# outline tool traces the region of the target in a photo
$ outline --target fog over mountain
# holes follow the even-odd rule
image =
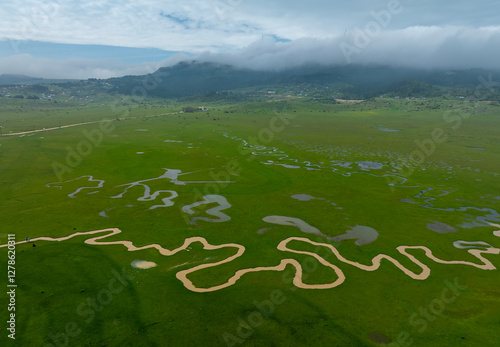
[[[361,30],[347,31],[344,36],[327,39],[304,38],[289,42],[276,42],[266,39],[256,42],[245,48],[235,53],[202,53],[195,58],[201,61],[215,62],[256,69],[284,69],[312,63],[324,65],[342,65],[351,63],[364,64],[376,64],[427,69],[440,68],[480,68],[496,69],[500,68],[500,27],[481,28],[439,27],[411,27],[402,30],[394,31],[381,31],[376,35],[369,36],[370,32]]]
[[[374,64],[428,69],[437,68],[473,68],[500,69],[500,13],[497,2],[484,0],[477,1],[385,0],[358,0],[347,2],[324,0],[301,1],[221,0],[158,1],[106,0],[90,2],[75,0],[50,3],[40,0],[7,3],[0,8],[0,74],[21,74],[47,78],[105,78],[149,73],[163,66],[171,66],[183,60],[214,62],[255,69],[280,70],[312,63],[325,65]],[[130,59],[131,52],[125,49],[134,49],[134,59]]]
[[[113,61],[82,59],[68,59],[61,62],[55,59],[34,57],[26,54],[0,58],[0,66],[9,66],[8,73],[20,73],[32,76],[48,78],[104,78],[151,73],[160,67],[171,66],[181,61],[191,61],[212,62],[259,70],[282,70],[309,64],[333,65],[360,64],[378,64],[399,67],[454,69],[480,68],[491,69],[500,69],[500,30],[495,28],[466,29],[455,27],[440,28],[436,27],[413,27],[402,30],[382,32],[376,37],[371,38],[362,31],[346,32],[345,36],[328,39],[303,38],[288,42],[277,42],[270,38],[266,37],[236,52],[217,53],[205,52],[190,57],[181,53],[162,61],[128,65],[120,64]],[[8,72],[3,68],[3,74]]]

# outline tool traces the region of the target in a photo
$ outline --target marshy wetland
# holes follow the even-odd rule
[[[173,346],[212,345],[292,346],[308,345],[377,346],[383,344],[402,346],[402,335],[412,339],[416,346],[493,346],[500,338],[498,323],[500,268],[500,134],[498,130],[500,108],[489,103],[452,102],[457,115],[468,115],[459,122],[445,115],[450,109],[422,109],[423,102],[379,98],[358,103],[328,104],[297,99],[262,102],[204,104],[208,111],[180,114],[181,101],[153,109],[139,108],[124,116],[113,114],[106,105],[75,109],[37,101],[51,116],[34,113],[19,114],[13,110],[32,101],[14,100],[3,106],[5,136],[0,137],[2,245],[7,245],[7,234],[16,234],[18,258],[18,330],[31,332],[20,334],[17,343],[28,346],[52,344],[51,336],[64,336],[67,322],[74,322],[80,332],[70,337],[69,345],[162,346],[166,340]],[[430,304],[438,314],[424,328],[414,314]],[[440,310],[441,295],[452,283],[462,290]],[[124,289],[113,292],[109,282],[118,278]],[[96,299],[96,304],[84,310],[81,303]],[[64,125],[83,124],[57,127],[58,117],[64,113]]]

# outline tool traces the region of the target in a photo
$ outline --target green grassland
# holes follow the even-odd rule
[[[266,101],[237,104],[207,103],[208,112],[178,113],[185,105],[181,101],[145,100],[140,104],[105,100],[96,105],[2,98],[0,105],[3,134],[88,122],[96,123],[30,134],[0,137],[0,217],[2,221],[1,244],[7,244],[7,234],[16,234],[16,241],[43,236],[57,237],[106,228],[118,228],[123,232],[105,241],[130,240],[138,247],[156,243],[170,250],[181,246],[186,238],[200,236],[213,245],[235,243],[246,247],[243,255],[230,262],[190,274],[189,279],[200,289],[223,284],[240,269],[276,266],[283,259],[295,259],[303,265],[307,285],[335,282],[336,273],[308,255],[277,250],[279,242],[293,236],[332,245],[346,258],[366,265],[381,252],[395,258],[410,270],[418,273],[422,270],[396,249],[400,245],[428,247],[438,259],[480,262],[465,250],[453,246],[454,240],[481,241],[500,248],[500,240],[486,222],[500,223],[500,135],[498,131],[500,108],[487,103],[434,100],[420,101],[374,99],[357,104],[324,104],[317,100],[302,98],[270,98]],[[345,274],[346,282],[332,289],[300,289],[290,282],[296,269],[289,265],[284,272],[265,271],[246,274],[232,286],[208,293],[191,292],[176,277],[177,272],[203,263],[220,261],[235,254],[234,248],[207,250],[195,242],[189,250],[167,257],[154,250],[128,252],[123,245],[88,245],[84,235],[66,241],[16,245],[16,344],[2,335],[2,345],[39,346],[62,345],[125,346],[377,346],[384,342],[394,346],[494,346],[500,337],[498,270],[485,271],[471,266],[439,264],[426,257],[422,249],[408,251],[432,270],[426,280],[413,280],[386,260],[372,273],[338,261],[328,249],[293,240],[292,249],[323,254]],[[356,225],[369,226],[380,233],[376,241],[360,247],[352,240],[334,242],[291,226],[275,225],[262,221],[265,216],[297,217],[330,237],[340,235]],[[144,187],[132,187],[119,198],[125,184],[160,177],[166,169],[183,171],[182,181],[233,181],[225,184],[193,183],[178,186],[166,178],[148,182],[152,190],[175,190],[174,206],[149,209],[162,201],[140,201]],[[191,216],[181,209],[211,194],[223,195],[232,206],[222,211],[231,219],[222,223],[199,220],[191,224],[190,217],[213,217],[206,212],[217,203],[199,206]],[[443,303],[442,293],[454,280],[464,287],[451,302]],[[455,228],[457,232],[439,233],[426,227],[435,220]],[[113,279],[120,277],[122,286],[112,297],[102,297]],[[155,262],[158,266],[144,270],[129,265],[137,259]],[[3,334],[7,335],[7,298],[0,306]],[[75,166],[68,163],[68,152],[86,149]],[[262,316],[255,303],[274,302],[268,315]],[[434,304],[443,310],[426,318],[422,312]],[[7,269],[7,248],[0,248],[0,265]],[[302,202],[291,197],[296,194],[308,194],[318,199]],[[408,161],[409,154],[423,152],[423,160]],[[485,255],[496,267],[500,267],[499,255]],[[104,181],[101,188],[83,175]],[[443,129],[438,142],[433,139],[436,129]],[[100,120],[108,120],[106,133],[100,127]],[[203,102],[189,101],[192,106],[201,106]],[[81,187],[93,187],[70,195]],[[94,133],[95,144],[87,138]]]

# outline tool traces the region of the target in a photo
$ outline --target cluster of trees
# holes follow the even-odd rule
[[[26,91],[37,93],[47,93],[49,92],[49,88],[46,86],[38,84],[39,85],[31,85],[25,88]]]
[[[12,96],[12,98],[19,99],[37,100],[41,100],[40,99],[38,96],[34,95],[30,95],[25,97],[25,96],[20,94],[18,95]]]
[[[183,107],[182,111],[185,113],[190,113],[199,111],[201,110],[197,107],[188,106],[184,107]]]
[[[425,98],[443,96],[443,90],[433,85],[420,81],[409,81],[407,82],[401,82],[394,85],[389,88],[388,91],[393,94],[402,97],[427,97]]]

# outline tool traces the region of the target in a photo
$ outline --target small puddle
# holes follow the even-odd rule
[[[457,232],[457,229],[444,223],[443,223],[436,221],[430,221],[434,223],[429,223],[427,224],[427,228],[433,231],[440,233],[444,233]]]
[[[143,260],[134,260],[131,264],[132,267],[142,269],[147,269],[152,268],[157,266],[157,264],[156,263]]]
[[[309,201],[317,198],[314,197],[310,195],[304,194],[296,194],[291,196],[292,198],[301,201]]]
[[[390,132],[401,132],[401,130],[396,129],[382,128],[378,128],[379,131]]]
[[[483,150],[483,151],[487,149],[482,148],[467,146],[466,145],[467,148],[477,150]]]

